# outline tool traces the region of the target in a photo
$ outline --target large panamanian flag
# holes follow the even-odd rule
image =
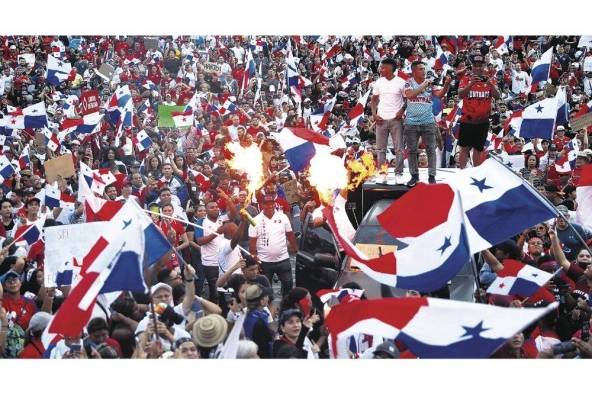
[[[411,352],[420,358],[487,358],[515,334],[557,307],[557,302],[543,308],[504,308],[495,306],[433,298],[382,298],[384,299],[366,300],[337,304],[326,318],[325,323],[330,333],[331,356],[337,358],[349,358],[347,338],[359,333],[396,340],[406,345]]]

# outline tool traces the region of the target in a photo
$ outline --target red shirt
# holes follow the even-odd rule
[[[489,116],[491,110],[492,90],[490,83],[478,82],[472,85],[467,95],[463,100],[463,104],[461,122],[465,123],[485,123]],[[467,75],[462,78],[459,85],[459,89],[463,89],[469,85],[470,81],[470,77]]]
[[[185,227],[180,222],[174,221],[172,221],[169,225],[166,220],[161,220],[159,224],[159,226],[163,232],[165,236],[168,236],[168,232],[170,231],[171,227],[176,233],[175,242],[174,246],[178,246],[180,243],[180,238],[186,231],[185,232]]]
[[[568,144],[570,142],[570,138],[564,135],[563,137],[555,137],[553,140],[553,145],[554,143],[557,147],[558,152],[559,151],[563,150],[564,145]]]
[[[16,318],[15,323],[19,325],[25,331],[28,327],[31,317],[36,313],[37,309],[34,303],[23,296],[19,296],[18,300],[14,300],[10,297],[4,296],[3,302],[3,306],[10,315],[11,311],[16,313]]]
[[[32,338],[31,342],[23,348],[23,350],[19,353],[18,358],[21,359],[39,359],[43,358],[43,353],[45,350],[44,346],[40,339],[36,338]]]

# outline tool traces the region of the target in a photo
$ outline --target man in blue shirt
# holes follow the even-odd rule
[[[418,61],[414,61],[411,66],[412,70],[412,76],[406,83],[404,89],[404,95],[407,100],[407,105],[404,131],[409,155],[408,160],[411,179],[406,185],[410,187],[415,186],[419,179],[417,150],[419,138],[422,137],[422,142],[426,145],[428,157],[428,180],[430,184],[435,183],[436,165],[436,133],[438,132],[434,116],[432,110],[432,97],[435,96],[442,98],[447,92],[450,86],[451,76],[446,76],[443,88],[435,92],[433,91],[432,80],[426,78],[425,63]]]

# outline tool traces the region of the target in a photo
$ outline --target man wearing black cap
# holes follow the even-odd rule
[[[465,168],[469,153],[472,149],[472,156],[473,166],[477,166],[481,164],[484,145],[487,138],[489,127],[489,119],[492,97],[498,99],[500,94],[496,84],[496,80],[486,75],[484,57],[479,54],[471,56],[472,66],[472,72],[461,79],[458,94],[463,101],[462,116],[460,120],[459,140],[460,152],[459,160],[461,169]]]

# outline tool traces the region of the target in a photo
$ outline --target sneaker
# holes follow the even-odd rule
[[[436,182],[435,176],[431,175],[428,178],[429,185],[430,184],[435,184]]]
[[[395,174],[395,184],[398,185],[402,185],[404,183],[402,177],[404,176],[401,174]]]
[[[406,186],[410,187],[414,187],[417,183],[419,180],[419,176],[417,175],[412,175],[411,179],[406,184]]]

